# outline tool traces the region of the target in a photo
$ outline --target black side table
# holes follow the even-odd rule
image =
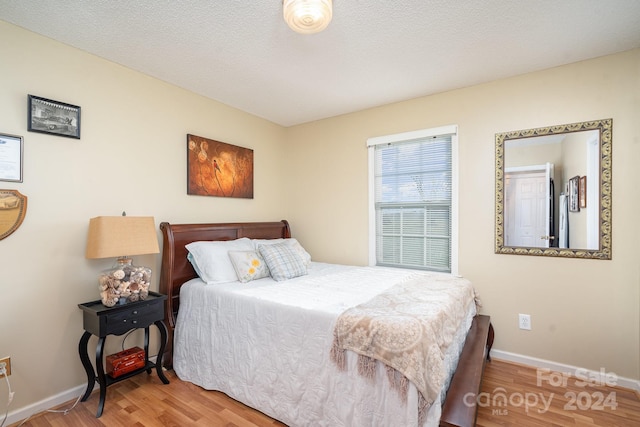
[[[145,300],[112,307],[105,307],[100,300],[79,304],[79,308],[83,310],[83,327],[85,331],[79,342],[79,355],[86,372],[88,381],[87,388],[81,400],[86,401],[90,395],[97,380],[100,386],[100,398],[96,418],[101,417],[104,407],[107,386],[126,379],[145,371],[149,374],[154,366],[158,376],[164,384],[169,384],[169,380],[165,376],[162,370],[162,358],[167,342],[168,333],[164,321],[164,302],[168,296],[150,291],[148,296]],[[103,350],[107,335],[122,335],[132,330],[141,328],[145,330],[144,344],[145,358],[145,366],[115,378],[105,375],[103,356]],[[156,363],[150,362],[148,354],[149,340],[149,328],[150,324],[155,324],[161,335],[160,346]],[[99,337],[96,349],[95,362],[97,373],[95,372],[88,355],[88,341],[92,334]]]

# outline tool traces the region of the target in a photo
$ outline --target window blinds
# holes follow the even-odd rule
[[[423,269],[451,272],[451,247],[452,155],[451,135],[418,138],[406,141],[375,145],[374,162],[374,204],[376,219],[376,264],[381,265]]]

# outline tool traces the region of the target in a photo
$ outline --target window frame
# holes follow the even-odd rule
[[[369,138],[367,142],[368,158],[368,192],[369,228],[368,232],[369,242],[369,266],[376,266],[376,221],[375,198],[375,146],[383,144],[393,144],[415,139],[446,135],[451,136],[451,234],[451,274],[458,276],[459,238],[459,213],[459,181],[458,128],[457,124],[400,133]]]

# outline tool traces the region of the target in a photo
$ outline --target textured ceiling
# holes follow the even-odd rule
[[[213,0],[172,1],[164,0],[0,0],[0,19],[285,126],[289,126],[578,61],[640,47],[640,0],[334,0],[333,21],[323,33],[302,36],[290,30],[282,20],[282,0],[253,0],[247,1]]]

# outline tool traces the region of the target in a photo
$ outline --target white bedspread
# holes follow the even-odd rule
[[[439,274],[378,267],[353,267],[313,262],[308,275],[282,282],[266,278],[244,284],[237,282],[209,286],[194,278],[182,287],[180,305],[174,338],[173,366],[178,377],[207,389],[220,391],[290,426],[418,426],[418,395],[415,386],[410,385],[407,402],[403,402],[396,390],[391,389],[383,366],[378,366],[374,381],[358,375],[356,354],[347,354],[347,371],[340,371],[329,358],[333,337],[333,328],[338,315],[346,309],[367,301],[399,281],[416,274]],[[475,312],[475,303],[465,308],[467,314],[448,352],[445,363],[447,378],[451,377]],[[438,425],[441,407],[439,400],[432,405],[425,425]]]

